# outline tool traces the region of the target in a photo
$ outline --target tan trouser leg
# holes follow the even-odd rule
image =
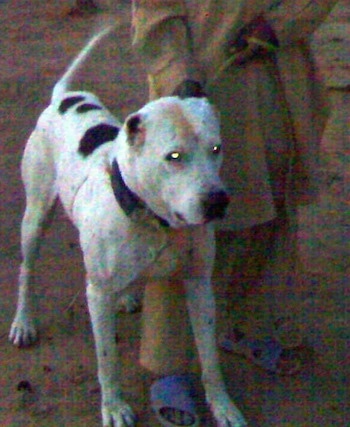
[[[192,369],[195,357],[195,346],[187,312],[185,293],[182,282],[176,279],[168,279],[170,280],[151,281],[146,284],[143,307],[142,328],[142,334],[140,350],[140,363],[155,374],[161,376],[183,373]]]
[[[218,332],[219,336],[228,333],[234,328],[238,328],[247,333],[251,333],[252,321],[255,317],[247,309],[247,294],[258,285],[258,278],[261,268],[262,260],[255,254],[257,248],[254,248],[253,230],[251,228],[238,231],[219,231],[217,234],[217,254],[213,280],[216,291],[218,311]]]
[[[288,316],[295,317],[300,306],[299,301],[298,275],[299,262],[297,246],[297,216],[296,212],[290,212],[287,219],[283,217],[279,217],[270,223],[272,237],[271,241],[266,265],[264,269],[262,278],[264,287],[265,300],[269,307],[274,320],[279,318]]]
[[[296,215],[289,215],[288,220],[282,216],[271,221],[239,232],[219,231],[217,241],[217,250],[218,256],[215,273],[215,280],[220,298],[224,318],[220,323],[221,332],[228,332],[233,328],[240,328],[250,333],[260,335],[262,331],[268,333],[276,319],[289,315],[294,316],[298,303],[298,297],[295,285],[295,274],[297,267]]]
[[[178,268],[170,278],[159,278],[155,280],[150,277],[145,286],[142,320],[142,331],[140,347],[140,363],[146,368],[156,375],[163,376],[182,373],[196,369],[197,354],[187,309],[185,290],[182,281],[183,273],[180,259]],[[182,232],[176,231],[172,237],[177,247],[185,251],[188,243],[186,229]]]

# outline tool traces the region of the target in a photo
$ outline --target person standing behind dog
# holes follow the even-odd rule
[[[169,95],[192,96],[208,96],[220,113],[224,148],[222,176],[231,195],[231,201],[226,218],[217,225],[217,256],[223,278],[227,281],[226,297],[229,303],[237,287],[246,289],[263,282],[265,287],[292,289],[297,259],[296,239],[297,223],[296,210],[298,205],[313,202],[317,191],[315,176],[320,142],[328,114],[322,90],[307,40],[327,16],[336,0],[324,0],[313,2],[302,0],[246,0],[218,1],[134,0],[133,5],[133,45],[146,65],[151,99]],[[171,286],[151,282],[146,285],[144,305],[144,326],[141,347],[141,363],[157,375],[167,375],[187,371],[190,353],[184,319],[182,292],[179,284]],[[282,298],[282,304],[274,307],[274,320],[285,318],[288,305]],[[234,330],[234,313],[229,306],[227,311],[233,314],[230,326]],[[160,309],[164,302],[167,308]]]

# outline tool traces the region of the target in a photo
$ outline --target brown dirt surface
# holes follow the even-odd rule
[[[75,230],[60,210],[56,215],[53,227],[46,233],[35,277],[35,297],[40,334],[40,343],[28,349],[17,349],[8,342],[7,337],[15,307],[20,250],[19,246],[20,222],[24,207],[24,192],[20,177],[19,165],[25,142],[34,126],[38,116],[48,102],[52,87],[71,59],[82,46],[102,15],[66,15],[72,5],[57,1],[45,2],[37,0],[0,0],[0,113],[1,121],[0,192],[1,196],[0,219],[1,234],[0,251],[0,278],[1,282],[0,317],[0,426],[5,427],[48,427],[52,426],[93,427],[100,425],[100,398],[93,341],[84,293],[84,271]],[[348,83],[329,84],[339,89],[328,91],[334,108],[324,137],[321,168],[321,195],[318,205],[302,209],[300,216],[300,247],[306,274],[301,281],[303,303],[299,310],[300,320],[314,350],[301,373],[291,378],[271,376],[238,357],[222,354],[225,376],[231,392],[252,426],[267,427],[345,427],[350,416],[346,411],[348,382],[346,341],[349,337],[346,310],[349,258],[345,237],[349,225],[346,219],[349,198],[346,194],[349,172],[345,165],[349,141],[345,138],[350,110],[349,103],[350,93],[343,89]],[[121,118],[140,107],[147,99],[145,74],[130,50],[130,1],[123,0],[114,2],[113,12],[119,28],[95,52],[80,76],[77,87],[95,90],[108,107]],[[139,416],[139,425],[147,427],[158,426],[149,408],[148,391],[152,378],[138,363],[139,328],[140,314],[123,314],[120,322],[119,339],[122,356],[122,377],[127,399],[132,402]],[[337,75],[337,66],[348,68],[348,59],[326,61],[328,41],[323,43],[326,33],[322,33],[315,47],[326,76]],[[344,25],[343,32],[329,43],[342,44],[349,33],[348,6],[343,2],[343,8],[329,25]],[[204,409],[202,426],[214,426],[210,417]]]

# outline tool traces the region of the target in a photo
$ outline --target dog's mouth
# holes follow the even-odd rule
[[[184,215],[179,212],[175,212],[174,214],[174,218],[173,227],[176,228],[182,227],[197,226],[204,225],[210,222],[212,221],[209,219],[203,218],[202,220],[194,222],[190,222],[186,219]]]
[[[171,226],[175,228],[198,226],[206,224],[207,222],[204,218],[200,220],[196,221],[192,221],[185,217],[185,215],[177,211],[175,211],[172,216],[172,219]]]
[[[184,215],[177,211],[175,211],[173,215],[173,227],[177,228],[182,227],[188,226],[189,224]]]
[[[187,222],[185,218],[181,213],[177,212],[175,212],[174,215],[177,221],[181,223],[187,223]]]

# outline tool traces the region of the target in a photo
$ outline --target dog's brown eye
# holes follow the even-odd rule
[[[171,152],[164,158],[168,161],[176,161],[178,162],[182,160],[182,156],[180,152],[176,151],[172,152]]]
[[[212,153],[216,155],[220,154],[221,152],[221,146],[219,145],[214,145],[212,148]]]

